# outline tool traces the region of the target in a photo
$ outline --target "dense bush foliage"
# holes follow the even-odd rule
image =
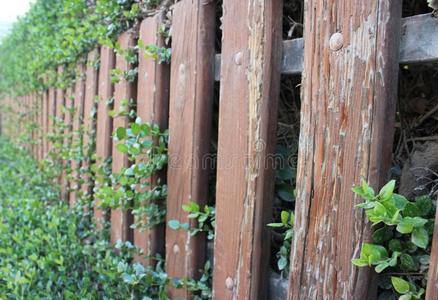
[[[80,206],[74,210],[70,210],[67,205],[58,199],[58,191],[49,183],[44,172],[40,172],[37,163],[22,150],[17,149],[4,140],[0,140],[0,222],[0,298],[7,299],[132,299],[167,299],[166,286],[170,282],[165,273],[161,271],[161,263],[158,264],[156,270],[144,267],[137,263],[130,263],[137,250],[128,243],[116,245],[116,250],[108,244],[107,240],[93,229]]]
[[[360,267],[369,266],[374,266],[377,273],[381,273],[379,284],[381,291],[379,299],[397,299],[398,294],[402,300],[421,299],[425,291],[431,248],[431,238],[433,234],[434,224],[435,206],[429,196],[418,197],[415,201],[410,201],[401,195],[394,193],[395,183],[393,179],[381,189],[378,194],[364,181],[361,186],[356,187],[352,190],[366,201],[357,206],[365,210],[368,219],[375,229],[372,236],[373,243],[363,243],[359,258],[353,260],[353,264]]]
[[[87,52],[98,44],[116,47],[114,42],[119,33],[135,25],[138,19],[160,5],[161,0],[148,0],[140,2],[135,0],[37,0],[26,15],[14,24],[12,31],[2,42],[0,48],[0,93],[10,93],[17,91],[22,94],[51,85],[65,86],[70,78],[74,78],[74,64]],[[56,78],[55,70],[58,65],[66,66],[62,78]]]

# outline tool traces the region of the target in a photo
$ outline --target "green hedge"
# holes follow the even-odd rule
[[[34,90],[56,85],[63,86],[68,78],[74,78],[75,63],[86,53],[98,44],[114,46],[114,42],[119,33],[133,26],[141,18],[159,6],[162,0],[146,0],[141,2],[134,0],[36,0],[27,14],[14,24],[12,31],[2,42],[0,46],[0,96],[2,93],[13,94],[18,93],[24,95]],[[60,65],[64,65],[66,71],[62,78],[56,78],[56,67]]]
[[[58,191],[52,187],[44,173],[40,171],[37,164],[23,149],[18,149],[4,139],[0,139],[0,299],[7,299],[167,299],[166,287],[169,282],[167,275],[161,271],[161,261],[156,269],[146,268],[137,263],[132,263],[132,258],[136,251],[130,243],[118,244],[115,249],[111,247],[103,234],[96,234],[90,219],[79,206],[74,210],[69,210],[66,203],[58,200]]]

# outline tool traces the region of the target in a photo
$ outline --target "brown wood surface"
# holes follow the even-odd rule
[[[80,144],[74,146],[80,146],[83,150],[83,140],[82,136],[78,136],[79,130],[83,123],[84,119],[84,110],[85,88],[85,65],[82,63],[78,63],[76,73],[76,78],[74,86],[74,105],[73,128],[74,137],[75,142]],[[82,165],[82,161],[77,159],[72,159],[71,166],[72,171],[71,176],[69,199],[70,206],[73,207],[76,202],[81,190],[81,185],[79,181],[80,177],[80,169]]]
[[[92,158],[95,151],[95,137],[96,101],[98,81],[98,69],[94,66],[99,57],[99,50],[96,49],[89,52],[87,56],[87,62],[85,72],[86,75],[85,80],[84,107],[84,116],[83,120],[84,132],[83,139],[84,159],[81,166],[82,170],[89,170],[93,162]],[[83,200],[87,202],[86,210],[88,205],[91,205],[92,195],[92,191],[94,183],[90,177],[85,174],[81,174],[83,181],[81,185],[81,196]]]
[[[426,292],[426,300],[434,300],[438,299],[438,211],[437,209],[436,214],[434,229],[434,233],[432,242],[432,246],[429,267],[428,276],[428,280]]]
[[[110,117],[109,112],[112,108],[111,99],[113,97],[114,87],[111,81],[111,71],[115,66],[115,54],[113,49],[103,46],[105,47],[101,47],[101,63],[99,73],[98,100],[97,117],[96,152],[96,164],[100,165],[107,159],[112,156],[112,133],[113,119]],[[103,229],[103,225],[106,217],[103,210],[99,208],[99,199],[95,199],[94,213],[96,224],[98,229]]]
[[[169,111],[169,64],[159,64],[157,60],[146,56],[141,49],[139,55],[138,78],[137,107],[137,115],[144,122],[159,125],[161,130],[167,129],[168,125]],[[156,254],[164,255],[164,230],[165,224],[142,230],[134,230],[134,244],[143,250],[145,256],[152,256]],[[163,38],[158,30],[163,20],[163,16],[160,14],[146,19],[141,23],[139,38],[145,45],[156,45],[160,47],[164,46]],[[150,178],[145,178],[154,187],[159,181],[161,184],[166,183],[166,177],[163,171],[159,174],[156,174]],[[153,265],[153,260],[149,259],[139,260],[146,265]]]
[[[48,90],[48,129],[47,134],[53,134],[54,126],[54,121],[56,113],[56,100],[55,89],[51,86]],[[47,144],[47,154],[49,154],[52,150],[52,143],[49,138]]]
[[[215,261],[213,279],[213,291],[215,299],[265,299],[268,281],[267,270],[270,255],[269,242],[269,232],[266,225],[271,217],[274,175],[271,164],[267,164],[267,156],[274,153],[276,140],[277,107],[280,81],[282,21],[282,1],[261,0],[263,1],[248,0],[242,1],[224,0],[219,126],[217,183],[216,192],[216,222]]]
[[[396,99],[397,95],[398,53],[400,37],[401,0],[389,0],[363,1],[359,0],[310,0],[305,2],[305,47],[301,115],[301,128],[297,177],[296,217],[294,243],[292,247],[290,282],[288,299],[374,299],[374,289],[369,285],[371,268],[359,268],[352,265],[351,259],[359,256],[361,244],[369,238],[369,229],[365,224],[363,211],[354,206],[363,201],[354,195],[351,188],[363,179],[369,181],[374,188],[378,188],[387,181],[389,166],[391,159]],[[328,42],[334,33],[343,33],[343,42],[339,39]]]
[[[47,140],[47,136],[49,125],[48,110],[49,106],[48,95],[48,90],[44,90],[42,93],[42,106],[43,110],[42,115],[42,133],[41,131],[42,137],[42,148],[41,159],[43,159],[46,157],[47,153],[48,144]]]
[[[120,240],[123,241],[133,241],[133,233],[130,227],[133,221],[131,212],[123,209],[112,209],[111,214],[111,241],[115,243]],[[131,99],[135,100],[136,96],[136,87],[135,83],[127,82],[124,78],[120,78],[119,82],[115,84],[114,91],[114,107],[115,111],[119,111],[123,100],[127,100]],[[113,159],[112,167],[113,173],[119,172],[124,167],[128,167],[129,163],[127,155],[120,152],[116,149],[117,141],[113,141],[112,155]],[[136,34],[133,30],[120,35],[118,42],[123,50],[135,46]],[[131,67],[122,55],[118,54],[116,56],[116,68],[120,69],[123,72],[128,71]],[[113,121],[113,126],[114,130],[120,127],[128,128],[129,119],[126,115],[122,117],[115,117]]]
[[[199,1],[183,0],[175,5],[173,14],[171,76],[170,88],[169,149],[167,213],[167,221],[176,219],[184,223],[188,221],[187,213],[182,210],[182,205],[191,201],[201,204],[205,203],[208,195],[208,181],[209,169],[201,163],[206,158],[210,149],[212,108],[213,110],[214,72],[215,5],[214,1]],[[181,230],[173,230],[167,227],[166,234],[166,271],[170,277],[180,277],[199,278],[199,271],[205,262],[206,236],[201,234],[191,237],[187,231]],[[187,298],[189,292],[182,290],[171,290],[171,297]]]
[[[71,87],[70,87],[65,90],[65,100],[64,121],[65,125],[64,132],[64,144],[67,149],[71,149],[72,141],[72,135],[71,137],[72,132],[73,124],[72,125],[73,115],[72,109],[74,106],[74,100],[73,91]],[[63,167],[61,187],[61,198],[65,201],[69,201],[70,193],[71,164],[71,160],[63,160]]]

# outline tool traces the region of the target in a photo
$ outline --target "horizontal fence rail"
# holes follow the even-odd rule
[[[402,30],[401,34],[399,64],[419,63],[425,63],[438,61],[438,28],[436,19],[431,18],[430,14],[424,14],[402,19]],[[281,69],[281,74],[292,75],[298,75],[303,72],[304,50],[304,38],[298,38],[296,39],[283,41],[283,51]],[[216,54],[215,61],[215,80],[220,82],[221,54]]]

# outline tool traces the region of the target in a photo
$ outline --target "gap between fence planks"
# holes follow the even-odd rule
[[[274,177],[273,166],[267,164],[267,157],[275,152],[276,136],[277,107],[280,85],[281,42],[282,32],[282,1],[264,0],[260,1],[248,0],[242,1],[224,0],[220,102],[217,182],[216,193],[216,222],[215,261],[213,280],[213,291],[215,299],[265,299],[267,295],[268,275],[267,269],[270,253],[269,233],[266,224],[271,217]]]
[[[114,86],[111,80],[111,70],[113,70],[115,66],[115,54],[113,49],[103,46],[100,51],[100,62],[98,94],[97,120],[96,139],[96,165],[100,166],[111,158],[112,154],[112,140],[113,120],[109,113],[113,106],[112,99],[114,90]],[[94,213],[97,229],[102,230],[104,227],[104,223],[108,217],[103,209],[101,209],[99,199],[95,199],[94,209]],[[98,187],[98,181],[94,184]]]
[[[121,208],[119,209],[111,209],[111,242],[115,243],[118,241],[133,241],[133,233],[130,227],[133,221],[131,212]],[[127,82],[123,76],[121,76],[120,81],[115,84],[114,93],[114,109],[116,112],[120,111],[122,102],[128,100],[135,101],[136,95],[136,84],[132,82]],[[123,167],[128,167],[129,163],[127,154],[123,154],[116,149],[117,141],[113,141],[112,157],[113,157],[112,169],[114,173],[120,172]],[[137,31],[128,31],[120,35],[118,42],[123,50],[136,46]],[[122,74],[130,69],[131,66],[121,54],[117,53],[116,58],[116,68],[122,71]],[[129,123],[129,116],[116,116],[113,121],[114,130],[120,127],[128,128]],[[126,112],[129,112],[130,107],[125,107]]]
[[[203,165],[203,160],[207,158],[210,148],[214,85],[215,21],[215,1],[198,1],[184,0],[175,4],[173,13],[171,75],[170,89],[169,138],[168,193],[167,202],[167,221],[175,219],[183,223],[188,222],[188,214],[182,210],[182,205],[192,201],[204,205],[208,195],[208,182],[209,168]],[[199,278],[205,260],[206,242],[206,236],[201,234],[191,237],[188,231],[180,230],[173,230],[168,227],[166,234],[166,271],[170,277],[178,277]],[[189,298],[189,293],[184,290],[171,289],[171,298]]]
[[[396,101],[397,97],[398,52],[400,38],[401,4],[400,0],[382,0],[365,3],[360,0],[325,1],[321,0],[310,0],[305,3],[305,54],[302,93],[301,119],[297,183],[295,234],[292,248],[290,282],[288,299],[366,299],[375,297],[371,284],[371,268],[358,268],[352,265],[351,259],[359,255],[362,242],[369,238],[370,229],[365,225],[363,212],[354,206],[362,201],[350,189],[362,179],[369,181],[375,189],[387,181],[389,166],[391,159]],[[339,35],[334,33],[343,33],[343,42]]]
[[[142,49],[139,49],[138,83],[137,102],[137,116],[144,122],[158,125],[162,131],[168,128],[169,107],[169,64],[159,64],[156,59],[146,56]],[[134,230],[134,244],[145,252],[143,254],[150,258],[144,259],[137,257],[135,258],[146,265],[153,265],[154,261],[151,257],[157,254],[164,256],[164,238],[165,224],[161,224],[141,231],[137,229]],[[139,39],[146,45],[156,45],[159,47],[164,47],[164,39],[158,31],[163,21],[163,14],[158,14],[153,17],[147,18],[141,22]],[[165,171],[144,179],[150,181],[152,187],[166,183],[166,176]]]
[[[78,132],[84,121],[84,109],[85,87],[85,65],[81,62],[77,65],[76,74],[76,80],[74,86],[74,108],[73,131],[76,136],[75,138],[77,142],[79,142],[80,149],[75,149],[75,156],[77,155],[81,156],[84,148],[83,137],[76,135],[80,132]],[[82,159],[74,157],[71,163],[72,177],[72,181],[75,185],[71,185],[71,190],[69,194],[69,202],[71,207],[74,206],[79,196],[81,189],[81,185],[79,181],[80,177],[80,171],[82,164]]]

